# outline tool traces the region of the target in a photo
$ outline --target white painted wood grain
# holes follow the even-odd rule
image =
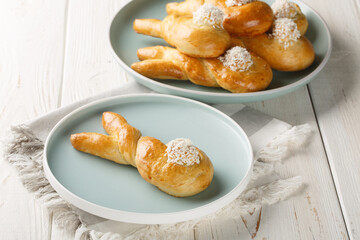
[[[202,222],[195,231],[195,239],[247,239],[251,239],[251,235],[250,234],[244,225],[244,223],[240,220],[235,220],[229,219],[221,223],[223,224],[216,224],[216,221],[212,220]]]
[[[21,1],[0,1],[0,97],[0,115],[1,137],[5,137],[5,129],[9,128],[10,124],[16,124],[45,113],[57,107],[58,96],[61,79],[63,59],[63,29],[65,5],[63,1],[51,2],[45,0]],[[13,167],[1,159],[0,168],[0,239],[49,239],[51,231],[51,220],[47,212],[22,185]]]
[[[0,161],[0,235],[0,239],[34,239],[32,240],[41,239],[46,239],[50,236],[51,230],[50,218],[48,212],[40,206],[39,202],[35,200],[33,195],[27,192],[19,180],[18,176],[14,168],[4,161]]]
[[[317,126],[307,88],[304,87],[291,94],[278,98],[262,102],[246,104],[258,110],[294,125],[309,123],[315,130],[310,142],[299,151],[283,163],[276,166],[277,172],[284,178],[295,176],[302,176],[303,180],[307,185],[303,192],[288,200],[271,207],[264,207],[262,217],[261,224],[256,239],[347,239],[347,234],[341,211],[340,210],[336,192],[319,132],[317,130]]]
[[[339,196],[349,233],[352,239],[360,239],[360,189],[359,185],[360,181],[360,150],[359,146],[360,140],[360,126],[359,122],[360,116],[360,34],[360,2],[357,0],[351,0],[347,1],[332,1],[331,8],[325,7],[316,1],[309,1],[309,4],[313,5],[325,19],[329,26],[334,44],[331,58],[328,64],[318,78],[310,84],[311,93],[315,109],[332,172]]]
[[[111,21],[113,17],[125,2],[124,0],[109,0],[100,2],[95,0],[80,0],[69,2],[68,11],[65,58],[64,73],[64,78],[62,92],[62,105],[81,99],[112,88],[117,87],[127,81],[124,72],[116,62],[110,52],[110,47],[108,43],[108,32]]]

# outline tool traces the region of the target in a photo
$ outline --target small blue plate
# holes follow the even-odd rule
[[[190,98],[210,103],[237,103],[261,101],[281,96],[289,93],[310,82],[323,68],[329,59],[332,47],[332,43],[329,30],[324,21],[315,11],[303,2],[296,0],[291,1],[298,4],[306,16],[309,23],[309,27],[306,36],[313,45],[316,54],[316,58],[313,64],[305,70],[297,72],[285,72],[273,71],[274,75],[273,80],[266,90],[250,93],[232,93],[220,88],[214,88],[199,86],[188,82],[172,80],[156,80],[148,78],[132,70],[130,67],[132,63],[139,61],[136,53],[139,48],[158,45],[169,45],[161,39],[135,33],[133,29],[133,21],[138,18],[150,18],[163,19],[166,15],[166,4],[175,0],[132,0],[118,12],[111,23],[109,34],[109,39],[112,53],[123,69],[138,82],[157,92],[181,96]],[[265,0],[263,1],[271,5],[275,0]]]
[[[66,200],[77,207],[98,216],[114,220],[126,222],[148,224],[173,223],[201,217],[222,208],[236,198],[244,189],[250,177],[253,155],[251,146],[246,135],[239,125],[226,115],[219,111],[205,104],[192,100],[174,96],[151,94],[137,94],[103,99],[80,108],[63,118],[54,128],[48,136],[45,146],[44,169],[47,178],[56,191]],[[179,137],[191,139],[195,145],[204,151],[210,158],[214,166],[214,177],[210,186],[204,191],[194,196],[185,198],[176,198],[161,191],[141,178],[136,168],[119,164],[75,150],[72,146],[69,139],[72,133],[89,132],[105,133],[102,127],[101,119],[103,111],[112,111],[120,114],[126,118],[131,125],[139,129],[144,136],[152,136],[166,143],[171,140]]]

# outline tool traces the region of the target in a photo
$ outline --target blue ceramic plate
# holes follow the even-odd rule
[[[236,198],[245,187],[250,177],[252,166],[252,149],[246,135],[239,125],[223,113],[207,105],[196,101],[174,96],[149,94],[142,94],[108,98],[85,106],[73,112],[60,121],[51,132],[46,142],[45,149],[44,168],[46,176],[53,187],[64,199],[81,209],[104,218],[126,222],[151,224],[179,222],[203,216],[221,208]],[[191,139],[195,145],[207,153],[214,166],[214,177],[210,186],[204,191],[194,196],[185,198],[178,198],[168,195],[142,179],[135,167],[122,165],[94,156],[77,151],[72,146],[69,139],[72,133],[87,132],[105,133],[102,127],[101,120],[103,111],[112,111],[120,114],[126,118],[130,124],[139,129],[144,136],[152,136],[166,143],[173,139],[181,137]]]
[[[111,50],[116,59],[124,70],[137,81],[157,92],[187,97],[210,103],[235,103],[261,101],[280,96],[289,93],[310,82],[321,70],[324,67],[330,56],[332,45],[329,31],[323,19],[312,9],[301,1],[293,0],[293,2],[297,3],[307,17],[309,23],[309,27],[306,36],[313,44],[316,55],[315,62],[307,69],[303,71],[290,73],[274,71],[274,77],[272,82],[266,90],[253,93],[231,93],[220,88],[214,88],[198,86],[188,82],[169,80],[162,80],[158,81],[143,76],[130,68],[131,64],[138,61],[136,53],[137,49],[149,46],[162,45],[167,45],[165,41],[153,37],[136,34],[133,29],[133,21],[137,18],[152,18],[163,19],[166,15],[166,4],[176,0],[133,0],[123,7],[114,18],[111,24],[109,35]],[[269,4],[273,4],[273,0],[263,0]]]

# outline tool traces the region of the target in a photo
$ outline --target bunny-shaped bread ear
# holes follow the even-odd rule
[[[175,15],[184,16],[189,15],[191,16],[193,12],[194,12],[201,6],[206,2],[203,0],[187,0],[183,2],[176,2],[168,3],[166,6],[166,8],[167,14],[171,15]]]
[[[224,53],[228,48],[230,44],[230,36],[227,31],[221,28],[214,28],[213,26],[198,24],[195,23],[193,17],[189,16],[181,16],[169,15],[162,21],[154,19],[136,19],[134,22],[133,27],[136,32],[140,34],[149,35],[155,37],[163,38],[167,43],[176,48],[181,52],[194,57],[200,57],[204,58],[217,57]]]
[[[180,66],[171,61],[158,59],[152,59],[150,60],[145,60],[132,65],[132,69],[140,73],[145,76],[152,78],[161,79],[187,80],[186,74]]]
[[[82,133],[72,134],[70,138],[71,143],[74,148],[80,151],[84,152],[101,157],[101,158],[108,159],[117,163],[122,164],[129,165],[127,164],[131,164],[125,160],[123,156],[120,152],[118,148],[118,139],[115,137],[97,133],[86,132]]]
[[[129,164],[135,166],[135,156],[137,143],[141,135],[141,132],[127,123],[126,119],[120,115],[112,112],[104,112],[102,116],[102,123],[103,127],[109,136],[97,133],[90,133],[88,132],[72,134],[70,138],[71,143],[75,149],[101,157],[115,162],[121,164]]]

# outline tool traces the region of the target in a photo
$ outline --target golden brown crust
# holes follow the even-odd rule
[[[306,33],[309,25],[306,16],[302,13],[301,9],[296,3],[290,2],[291,6],[291,10],[289,11],[288,15],[282,16],[283,17],[289,18],[293,20],[296,23],[297,27],[297,28],[300,32],[300,34],[304,36]]]
[[[313,62],[315,58],[315,53],[311,43],[306,37],[302,36],[296,41],[292,41],[290,45],[286,49],[284,44],[275,39],[269,34],[263,34],[253,37],[242,37],[240,38],[244,43],[247,49],[255,53],[261,57],[270,64],[271,68],[281,71],[298,71],[303,70],[310,66]]]
[[[268,87],[272,80],[272,71],[268,63],[264,60],[258,56],[251,52],[253,63],[249,70],[242,72],[235,72],[223,66],[222,62],[216,58],[212,59],[208,59],[206,62],[210,71],[214,76],[218,83],[221,87],[232,92],[240,93],[251,92],[262,90]]]
[[[163,37],[162,36],[162,31],[161,27],[162,23],[161,20],[155,19],[135,19],[134,23],[133,24],[133,28],[136,33],[142,34],[159,38]]]
[[[166,6],[166,10],[169,15],[188,16],[192,16],[192,13],[197,10],[200,6],[204,4],[205,1],[203,0],[186,0],[186,1],[178,3],[179,2],[168,3]]]
[[[114,137],[96,133],[90,133],[84,132],[86,133],[82,133],[72,134],[70,138],[71,143],[74,148],[80,151],[84,152],[104,158],[115,162],[121,164],[129,164],[124,158],[120,152],[118,148],[118,140]]]
[[[216,58],[206,59],[195,58],[187,56],[172,48],[160,46],[156,46],[154,47],[149,47],[138,50],[138,57],[144,61],[132,64],[131,68],[145,76],[158,79],[173,79],[175,75],[165,75],[169,72],[181,69],[182,72],[178,80],[184,80],[184,77],[197,85],[215,87],[221,87],[232,92],[237,93],[252,92],[265,89],[270,83],[272,79],[272,71],[269,65],[264,60],[252,53],[253,64],[248,71],[240,72],[235,72],[224,66],[221,61]],[[234,39],[232,42],[232,46],[240,45],[244,44],[238,39]],[[157,69],[163,69],[171,65],[176,66],[176,68],[157,71]]]
[[[258,35],[264,33],[270,29],[272,25],[274,19],[273,12],[270,6],[264,2],[258,1],[250,3],[240,6],[228,7],[224,9],[226,16],[223,23],[224,28],[232,35],[237,36],[253,36]],[[223,2],[226,0],[222,0]]]
[[[118,148],[124,159],[131,165],[135,166],[135,155],[136,151],[137,143],[141,135],[140,131],[127,123],[126,119],[120,115],[112,112],[103,112],[102,123],[105,130],[112,136],[116,137],[118,141]]]
[[[226,51],[230,43],[230,35],[223,29],[205,25],[199,25],[194,23],[192,17],[169,15],[162,21],[151,19],[136,19],[134,22],[134,30],[138,33],[163,38],[166,42],[175,47],[181,52],[190,56],[207,58],[212,57],[218,57]]]
[[[131,65],[132,69],[147,77],[159,79],[189,80],[199,85],[213,87],[218,87],[219,85],[213,80],[211,75],[204,66],[203,61],[186,55],[173,48],[161,46],[156,46],[154,47],[149,47],[138,49],[137,54],[141,62],[135,63]]]
[[[191,196],[200,192],[207,188],[212,181],[214,169],[210,160],[199,148],[200,163],[189,166],[185,166],[167,162],[166,145],[159,140],[149,137],[141,137],[140,131],[128,124],[125,118],[118,114],[111,112],[104,112],[102,120],[104,129],[109,133],[109,136],[96,133],[79,133],[71,135],[70,140],[74,148],[80,151],[95,155],[122,164],[130,164],[137,168],[140,174],[144,179],[170,195],[181,197]]]
[[[174,63],[170,61],[158,60],[155,59],[151,61],[142,61],[132,65],[132,69],[141,74],[150,78],[165,79],[183,80],[187,80],[187,77],[182,68]]]
[[[198,9],[202,5],[206,3],[212,4],[220,8],[225,14],[223,25],[226,30],[232,35],[237,36],[252,36],[264,33],[269,30],[272,24],[274,19],[273,12],[270,6],[264,2],[258,1],[253,2],[240,6],[227,7],[225,3],[226,0],[187,0],[180,3],[170,3],[166,6],[168,14],[172,14],[182,16],[192,16],[192,13]]]
[[[294,21],[297,25],[298,30],[299,30],[301,35],[304,36],[306,34],[308,27],[309,24],[308,23],[307,19],[305,15],[301,13],[302,14],[299,14],[293,19]]]
[[[185,166],[167,162],[166,145],[154,138],[150,137],[141,137],[138,144],[136,158],[136,163],[138,167],[138,170],[143,179],[156,186],[161,190],[171,195],[178,197],[183,197],[197,194],[207,188],[210,184],[212,180],[214,171],[213,166],[211,162],[204,152],[198,149],[200,156],[200,164],[196,164],[189,166]]]

